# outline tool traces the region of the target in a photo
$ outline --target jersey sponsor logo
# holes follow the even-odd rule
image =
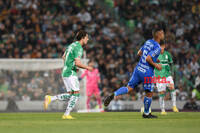
[[[144,77],[144,83],[164,83],[168,84],[171,82],[166,80],[168,79],[166,77],[162,77],[162,79],[158,74],[158,77],[152,77],[154,78],[150,77]]]

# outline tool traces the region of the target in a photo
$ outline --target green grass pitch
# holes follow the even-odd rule
[[[84,113],[80,114],[76,113],[71,114],[77,119],[73,120],[62,120],[61,117],[63,113],[0,113],[0,133],[151,133],[200,133],[200,112],[190,112],[170,113],[166,116],[162,116],[158,113],[153,113],[158,115],[159,119],[142,119],[140,112],[106,112],[104,113]]]

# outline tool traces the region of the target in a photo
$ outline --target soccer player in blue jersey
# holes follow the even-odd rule
[[[153,115],[149,112],[149,109],[151,105],[153,93],[154,84],[152,81],[148,82],[145,82],[144,79],[148,78],[152,78],[153,80],[154,72],[154,68],[155,68],[161,71],[162,67],[160,64],[156,63],[158,57],[161,51],[160,45],[160,41],[164,40],[164,33],[163,29],[160,25],[153,29],[152,33],[153,35],[153,39],[151,39],[147,40],[138,52],[138,56],[140,56],[140,59],[137,65],[132,74],[132,76],[129,81],[127,87],[122,87],[117,90],[112,94],[109,96],[105,98],[104,103],[105,106],[108,106],[110,102],[114,99],[115,96],[126,94],[134,90],[134,89],[139,83],[143,83],[144,91],[145,89],[144,105],[144,109],[143,118],[157,118],[157,116]]]

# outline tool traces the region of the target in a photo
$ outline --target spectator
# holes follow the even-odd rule
[[[0,0],[0,9],[1,13],[0,18],[0,58],[60,58],[65,50],[65,47],[73,41],[74,31],[81,29],[86,29],[91,36],[90,45],[86,46],[87,58],[99,63],[98,67],[101,77],[104,96],[110,93],[122,83],[128,82],[128,76],[130,76],[136,63],[136,55],[137,51],[146,38],[151,38],[151,31],[153,23],[161,21],[166,25],[166,37],[169,42],[167,48],[172,55],[174,60],[176,75],[176,80],[175,84],[176,88],[184,85],[184,89],[180,88],[180,100],[184,100],[188,97],[190,86],[183,82],[183,79],[192,79],[194,86],[198,81],[199,76],[198,71],[200,65],[199,52],[200,37],[199,12],[199,2],[184,0],[171,1],[167,0],[148,1],[140,0],[142,1],[119,0],[114,0],[117,18],[120,18],[121,22],[116,20],[114,15],[104,9],[105,8],[98,4],[96,0],[89,0],[85,1],[81,0],[72,1],[64,0],[60,1],[36,0],[20,0],[6,1]],[[54,71],[46,77],[41,73],[35,75],[31,72],[12,72],[4,71],[2,75],[6,75],[6,81],[0,84],[0,87],[9,81],[7,90],[12,91],[19,95],[19,99],[22,99],[23,94],[27,94],[32,99],[41,99],[43,92],[53,93],[57,93],[53,88],[60,88],[62,91],[63,84],[53,78],[59,75]],[[139,93],[142,87],[138,87],[137,91],[133,93],[132,99],[137,99],[135,95]],[[0,91],[0,98],[5,99],[7,94],[4,92]],[[47,87],[47,83],[53,85]],[[37,81],[39,80],[44,81],[44,83]],[[125,25],[120,24],[125,21]]]

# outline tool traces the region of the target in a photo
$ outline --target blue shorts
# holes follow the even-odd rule
[[[155,73],[151,70],[141,71],[137,66],[134,70],[134,72],[133,72],[131,77],[128,83],[128,87],[129,86],[134,89],[138,84],[143,83],[144,90],[149,90],[147,91],[153,92],[154,87],[154,83],[150,82],[152,81],[146,82],[144,82],[145,77],[149,77],[153,78],[154,74]]]

